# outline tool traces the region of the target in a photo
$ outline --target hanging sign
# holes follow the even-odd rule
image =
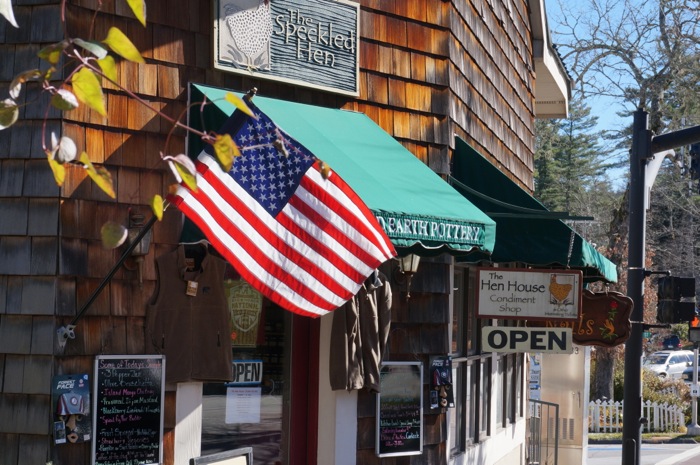
[[[572,329],[573,339],[574,344],[604,347],[612,347],[622,344],[629,338],[631,331],[630,317],[632,312],[633,302],[631,298],[620,293],[611,291],[605,292],[594,292],[584,289],[583,294],[582,313],[576,321],[536,321],[527,323],[528,327],[544,327],[548,328],[567,327]]]
[[[215,68],[248,76],[285,82],[353,96],[359,95],[359,3],[342,0],[216,0],[215,5],[214,42]]]
[[[572,332],[571,328],[537,328],[483,326],[482,331],[482,352],[512,352],[566,353],[573,353]]]
[[[478,268],[477,273],[477,317],[484,318],[534,320],[553,320],[574,321],[578,319],[581,307],[582,281],[582,272],[570,270],[499,269],[491,268]]]

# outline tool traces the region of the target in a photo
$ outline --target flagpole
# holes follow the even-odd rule
[[[151,229],[157,220],[155,213],[141,229],[136,237],[132,240],[119,259],[109,272],[103,279],[68,325],[57,328],[58,342],[60,349],[64,348],[68,339],[74,339],[75,335],[74,330],[78,322],[84,314],[90,307],[115,274],[124,263],[145,236]],[[165,202],[164,212],[170,203]]]

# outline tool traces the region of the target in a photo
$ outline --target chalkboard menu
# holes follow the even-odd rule
[[[155,355],[132,356],[96,356],[95,362],[93,420],[92,465],[136,465],[158,463],[162,462],[163,411],[165,360],[163,356]]]
[[[421,362],[384,362],[380,371],[380,391],[377,395],[377,401],[376,454],[381,457],[388,456],[417,455],[422,453],[422,408],[423,402],[422,375],[423,368]]]

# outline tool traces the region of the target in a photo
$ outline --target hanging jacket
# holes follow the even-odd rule
[[[376,270],[366,281],[355,296],[333,312],[329,362],[329,373],[332,390],[353,390],[365,388],[371,391],[379,392],[379,370],[389,333],[391,318],[392,292],[386,276]]]
[[[156,259],[158,283],[147,309],[146,340],[154,352],[166,355],[166,382],[171,383],[194,381],[232,381],[232,357],[230,319],[224,288],[225,261],[210,254],[206,246],[196,245],[192,255],[183,244],[175,250]]]

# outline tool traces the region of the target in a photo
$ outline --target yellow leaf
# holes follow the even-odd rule
[[[102,41],[107,45],[117,54],[130,61],[140,63],[145,63],[145,61],[138,50],[122,31],[115,27],[111,27],[108,32],[107,37]]]
[[[19,109],[15,101],[11,99],[6,99],[0,102],[0,130],[6,129],[11,126],[17,121],[19,114]]]
[[[103,167],[95,168],[88,156],[86,152],[82,152],[79,160],[83,165],[87,171],[88,174],[95,184],[109,196],[112,198],[116,198],[111,175],[107,169]]]
[[[52,65],[56,65],[59,61],[62,53],[68,44],[69,43],[64,41],[58,43],[47,46],[38,52],[38,57],[47,61]]]
[[[127,2],[135,16],[141,23],[145,28],[146,24],[146,5],[144,0],[127,0]]]
[[[163,200],[160,195],[155,195],[151,202],[151,208],[158,221],[162,220],[164,209]]]
[[[48,162],[53,173],[56,183],[59,187],[63,185],[65,178],[65,167],[61,164],[51,157],[48,157]]]
[[[221,135],[217,135],[213,144],[217,158],[222,167],[225,172],[228,172],[231,168],[234,158],[241,155],[239,150],[229,134],[225,134]]]
[[[193,175],[182,165],[174,161],[175,168],[181,178],[182,182],[184,182],[191,190],[195,192],[198,190],[196,182],[196,177]]]
[[[78,99],[103,116],[106,116],[106,112],[103,92],[99,81],[92,71],[86,68],[81,68],[72,78],[73,90]]]
[[[106,78],[113,82],[117,82],[118,77],[117,74],[117,70],[114,58],[108,54],[106,57],[97,61],[97,62]]]
[[[248,115],[256,119],[257,118],[244,100],[240,98],[236,95],[228,91],[225,96],[225,100],[234,105],[238,109],[242,111]]]
[[[128,236],[128,231],[124,226],[110,221],[102,225],[100,232],[103,247],[107,249],[113,249],[118,247],[124,243]]]

